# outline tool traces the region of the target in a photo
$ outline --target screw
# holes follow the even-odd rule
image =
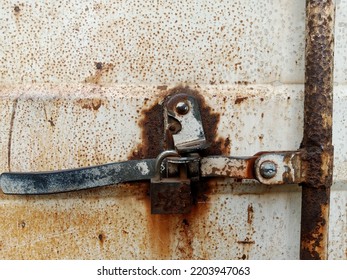
[[[176,112],[179,114],[184,115],[188,113],[190,108],[189,107],[188,103],[185,101],[180,101],[182,102],[178,102],[176,106]]]
[[[270,179],[274,177],[276,175],[277,171],[277,166],[274,162],[270,161],[264,161],[260,166],[260,173],[262,177],[266,179]]]

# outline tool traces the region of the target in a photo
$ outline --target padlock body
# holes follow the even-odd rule
[[[151,206],[151,214],[182,214],[191,212],[192,202],[192,198],[190,180],[188,179],[166,178],[157,181],[155,180],[151,180],[150,190]]]

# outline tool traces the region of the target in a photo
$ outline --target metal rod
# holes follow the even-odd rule
[[[328,255],[328,237],[330,194],[330,188],[332,184],[333,162],[332,129],[333,91],[334,39],[335,5],[334,0],[306,0],[306,22],[305,87],[304,116],[304,134],[301,146],[305,151],[306,155],[304,162],[307,171],[305,181],[302,185],[301,243],[300,250],[300,259],[327,259]]]

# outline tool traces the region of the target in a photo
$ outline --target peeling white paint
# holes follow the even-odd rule
[[[150,171],[146,162],[143,162],[139,163],[136,165],[138,169],[141,173],[142,175],[146,175],[149,174]]]
[[[139,124],[141,110],[149,108],[157,102],[163,88],[186,83],[201,93],[210,107],[221,113],[217,135],[230,140],[230,156],[250,156],[260,151],[297,150],[302,138],[303,108],[305,3],[301,0],[262,1],[222,0],[180,1],[128,1],[99,0],[69,1],[0,0],[0,158],[0,171],[40,171],[81,167],[127,160],[137,146],[143,141]],[[240,184],[221,179],[213,186],[203,202],[198,203],[195,216],[184,217],[190,224],[182,223],[182,216],[154,217],[149,214],[147,188],[142,184],[126,184],[115,187],[47,196],[24,197],[0,195],[0,256],[10,259],[70,258],[81,259],[194,259],[296,259],[299,255],[301,193],[298,186],[265,187],[258,184]],[[336,23],[334,122],[333,139],[335,150],[334,183],[332,189],[329,234],[329,259],[347,259],[347,144],[347,86],[347,30],[346,26],[347,0],[337,2]],[[247,245],[238,242],[248,239],[255,242]],[[141,172],[147,173],[146,166],[137,166]],[[244,100],[236,105],[239,96]]]

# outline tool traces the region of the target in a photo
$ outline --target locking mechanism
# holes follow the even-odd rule
[[[192,185],[201,182],[202,178],[213,177],[233,178],[238,180],[247,179],[253,179],[263,184],[270,185],[297,184],[305,180],[306,168],[304,162],[305,152],[301,150],[294,151],[262,152],[252,156],[242,157],[232,157],[225,155],[202,156],[204,150],[208,148],[211,143],[207,142],[204,131],[204,127],[197,98],[193,95],[183,92],[166,97],[162,104],[164,113],[164,122],[163,138],[166,144],[165,149],[155,158],[119,162],[83,168],[56,171],[52,172],[2,173],[0,177],[0,187],[5,194],[47,194],[79,190],[116,184],[124,182],[141,181],[150,181],[151,214],[169,214],[188,213],[193,206]]]
[[[200,156],[197,152],[203,150],[208,146],[206,141],[199,106],[195,97],[182,93],[180,93],[166,99],[164,103],[164,115],[165,119],[164,123],[168,148],[169,150],[164,151],[157,157],[155,167],[155,175],[151,180],[150,188],[151,210],[151,214],[164,214],[187,213],[191,210],[193,198],[192,199],[191,180],[200,181]],[[160,171],[165,169],[165,173]]]
[[[155,175],[151,180],[150,188],[151,208],[151,214],[189,213],[192,205],[191,181],[188,177],[188,164],[194,161],[198,163],[200,158],[181,158],[177,152],[173,150],[169,150],[159,154],[155,167]],[[178,172],[178,177],[167,177],[163,178],[161,174],[161,165],[166,158],[167,164],[176,165]]]

